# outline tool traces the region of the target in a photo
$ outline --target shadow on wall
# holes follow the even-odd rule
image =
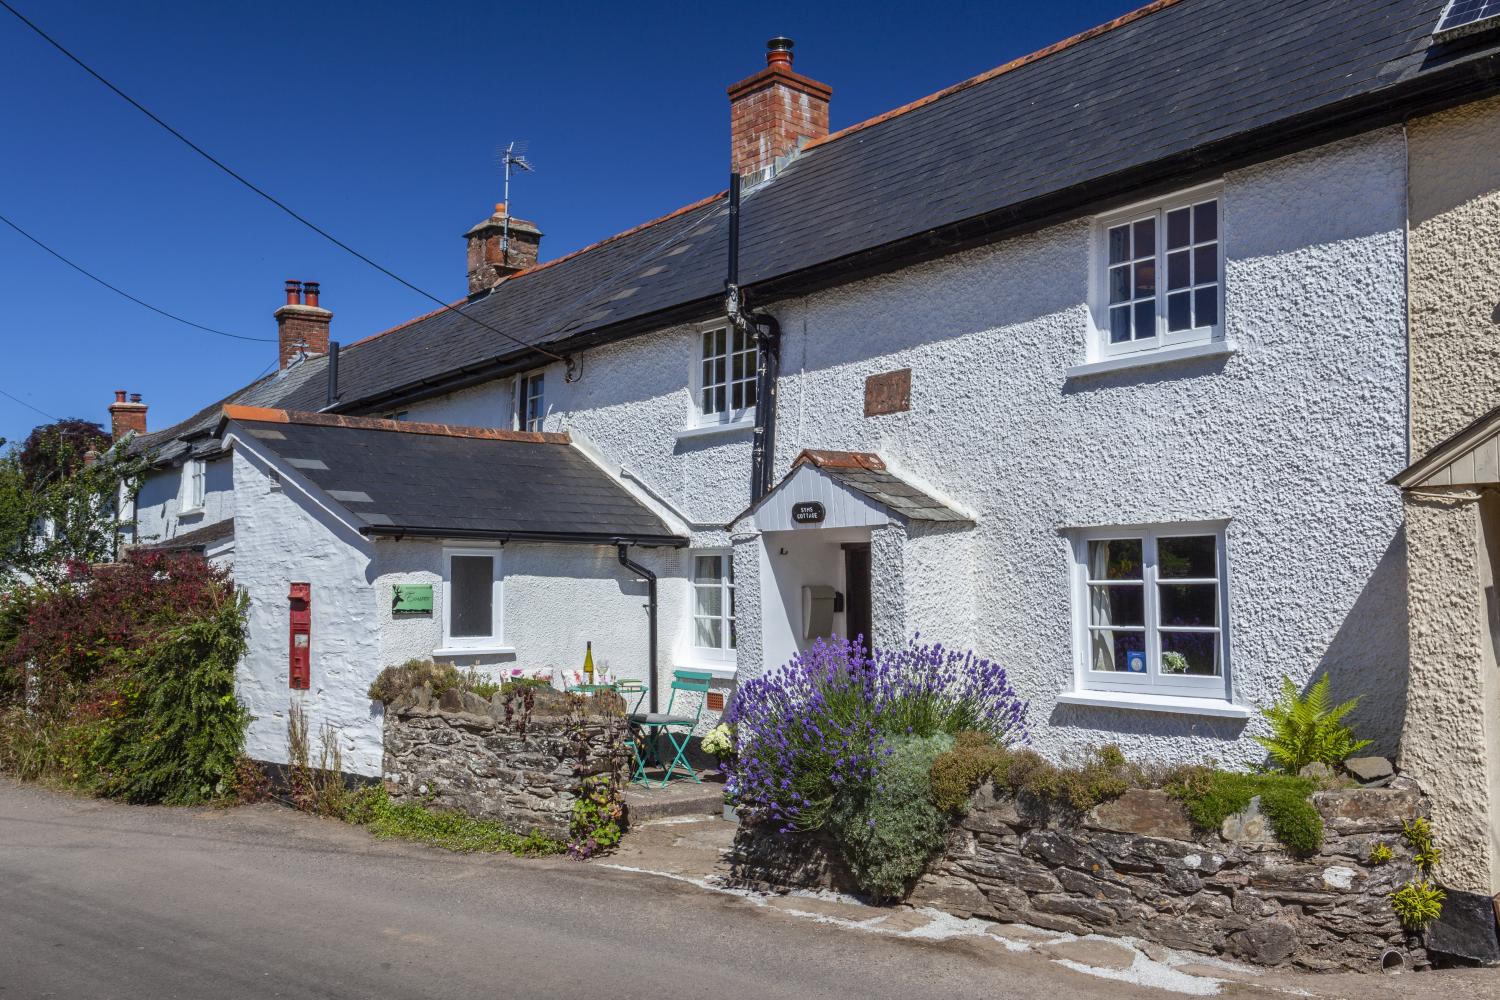
[[[1331,696],[1335,704],[1359,696],[1361,702],[1345,720],[1359,737],[1374,741],[1363,753],[1395,757],[1403,727],[1410,667],[1407,600],[1407,561],[1405,527],[1397,531],[1325,652],[1303,691],[1326,672],[1331,680]]]
[[[1221,741],[1226,745],[1226,757],[1232,756],[1228,751],[1241,737],[1247,724],[1246,720],[1183,716],[1128,710],[1118,710],[1086,706],[1057,704],[1048,719],[1049,726],[1096,733],[1099,738],[1087,741],[1084,745],[1093,746],[1119,742],[1122,737],[1140,737],[1148,740],[1183,737]]]

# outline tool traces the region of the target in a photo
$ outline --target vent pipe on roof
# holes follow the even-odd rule
[[[338,401],[338,369],[340,344],[335,341],[330,341],[327,368],[327,378],[326,409],[332,409]]]
[[[757,348],[756,390],[750,498],[752,504],[757,503],[769,492],[773,484],[776,413],[779,373],[780,325],[775,317],[765,312],[752,312],[747,308],[744,294],[739,285],[739,254],[741,199],[741,175],[732,171],[729,186],[729,223],[727,273],[725,287],[725,312],[734,330],[754,338]]]

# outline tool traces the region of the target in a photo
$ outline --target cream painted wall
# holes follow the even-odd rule
[[[1411,447],[1414,459],[1500,403],[1500,98],[1495,98],[1411,121],[1408,127],[1410,201]]]

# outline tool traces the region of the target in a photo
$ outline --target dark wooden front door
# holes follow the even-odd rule
[[[845,545],[846,632],[849,638],[862,637],[863,646],[867,652],[871,649],[872,616],[871,599],[871,553],[869,544]]]

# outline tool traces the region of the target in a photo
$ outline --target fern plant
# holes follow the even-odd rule
[[[1403,820],[1403,836],[1413,853],[1413,861],[1424,874],[1430,875],[1441,859],[1442,851],[1435,843],[1433,832],[1428,819],[1421,817],[1409,822]]]
[[[1411,930],[1422,930],[1440,916],[1446,895],[1441,888],[1425,880],[1413,880],[1389,895],[1392,907],[1402,925]]]
[[[1330,678],[1326,674],[1303,695],[1299,695],[1295,683],[1288,677],[1283,677],[1281,696],[1274,705],[1260,712],[1270,723],[1273,732],[1269,737],[1254,737],[1268,752],[1272,760],[1287,772],[1295,774],[1310,763],[1337,764],[1369,744],[1370,740],[1357,739],[1351,728],[1342,724],[1342,720],[1359,703],[1357,697],[1330,708]]]

